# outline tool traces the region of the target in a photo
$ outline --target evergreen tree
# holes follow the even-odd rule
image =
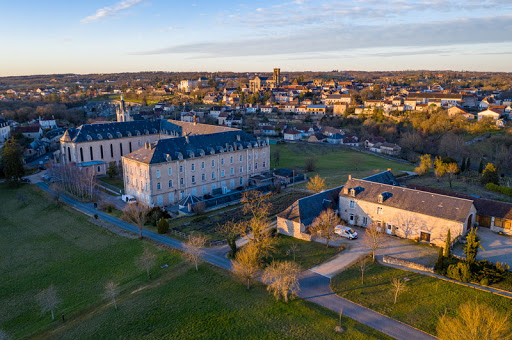
[[[472,263],[476,262],[476,257],[478,252],[478,248],[483,249],[480,244],[480,240],[477,234],[477,229],[479,228],[472,228],[470,232],[466,237],[467,241],[467,242],[464,247],[464,253],[468,262]]]
[[[2,150],[2,162],[6,179],[8,183],[12,183],[18,185],[19,181],[24,174],[24,170],[22,156],[22,152],[21,148],[13,137],[6,141]]]
[[[484,168],[483,167],[483,159],[481,159],[480,162],[479,166],[478,171],[480,174],[482,173]]]
[[[437,261],[435,265],[435,271],[438,273],[442,273],[443,271],[444,262],[443,261],[443,248],[440,247],[439,249]]]
[[[466,158],[464,157],[463,156],[460,168],[460,172],[464,172],[466,169]]]
[[[449,228],[448,231],[445,244],[444,251],[444,257],[450,257],[451,255],[451,248],[450,250],[451,242],[451,232]]]
[[[470,171],[471,169],[471,160],[469,156],[467,159],[466,165],[465,167],[466,171]]]

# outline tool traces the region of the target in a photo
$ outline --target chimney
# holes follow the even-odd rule
[[[241,137],[238,133],[236,137],[237,141],[240,141],[241,139]]]
[[[193,117],[193,125],[197,125],[197,117],[195,114]]]
[[[352,179],[352,175],[350,173],[348,176],[348,180],[351,180]]]
[[[185,135],[185,141],[188,145],[189,141],[189,136],[187,135]]]

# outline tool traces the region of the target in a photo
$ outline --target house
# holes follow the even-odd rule
[[[2,143],[9,139],[11,135],[11,130],[10,125],[6,122],[0,121],[0,143]]]
[[[358,147],[359,145],[358,138],[354,136],[347,136],[342,139],[342,144],[345,145]]]
[[[372,223],[388,234],[443,246],[449,229],[453,238],[459,235],[464,235],[473,224],[475,220],[477,211],[472,200],[448,196],[397,186],[373,182],[366,180],[352,179],[350,175],[339,195],[339,216],[350,225],[355,225],[365,227]]]
[[[334,94],[330,95],[327,95],[325,99],[323,101],[324,104],[329,105],[341,104],[343,103],[347,104],[351,104],[352,100],[350,94]]]
[[[326,114],[327,112],[327,106],[325,105],[308,105],[307,108],[307,113],[309,113],[313,115]]]
[[[269,114],[275,111],[277,111],[278,110],[274,107],[270,105],[264,105],[266,106],[261,106],[260,108],[260,112],[263,113],[267,113]]]
[[[480,112],[479,111],[477,115],[478,117],[478,121],[479,121],[484,118],[490,118],[496,121],[496,119],[497,121],[500,117],[504,113],[497,109],[487,109],[485,110]]]
[[[324,136],[321,132],[315,132],[308,138],[308,142],[312,142],[316,143],[323,142],[326,140],[325,134]]]
[[[341,144],[344,137],[343,135],[339,133],[335,133],[327,137],[327,142],[331,144]]]
[[[302,133],[299,131],[293,128],[288,128],[284,130],[283,135],[284,140],[292,140],[290,141],[300,140],[302,137]]]
[[[385,139],[382,137],[372,137],[366,140],[365,141],[365,148],[371,149],[372,148],[378,143],[385,143]]]
[[[312,135],[314,131],[313,127],[311,126],[298,126],[294,128],[300,132],[301,132],[303,138],[304,137],[308,137]]]
[[[228,113],[224,111],[225,112],[221,112],[217,118],[217,121],[218,125],[226,125],[226,121],[228,117]]]
[[[42,137],[43,133],[43,132],[40,125],[38,124],[32,124],[34,125],[24,126],[19,126],[14,129],[14,134],[22,134],[24,137],[32,139],[36,139]]]
[[[401,151],[401,147],[399,145],[391,143],[382,143],[380,146],[380,151],[378,152],[385,154],[393,156],[397,156],[399,155]]]
[[[312,237],[308,229],[315,218],[319,216],[321,212],[329,208],[335,211],[338,209],[338,204],[339,196],[343,186],[334,188],[299,199],[282,212],[277,215],[277,227],[279,233],[295,237],[301,239],[311,241]],[[393,176],[390,171],[385,171],[365,178],[368,181],[372,181],[376,183],[381,183],[393,185],[399,185]],[[274,173],[278,176],[276,172]]]
[[[454,117],[462,117],[468,119],[475,119],[475,117],[473,114],[469,113],[463,109],[457,106],[451,106],[447,111],[448,115],[453,118]]]
[[[252,176],[256,176],[268,171],[270,166],[270,148],[267,141],[259,139],[240,130],[235,130],[210,134],[194,135],[159,140],[153,143],[148,142],[144,143],[144,147],[122,157],[124,186],[126,193],[133,196],[139,201],[151,206],[162,206],[171,205],[189,195],[193,196],[209,194],[220,188],[224,194],[238,187],[248,185]]]
[[[42,129],[44,130],[53,129],[57,128],[57,124],[55,118],[52,116],[46,116],[42,117],[39,117],[39,123]]]
[[[280,128],[276,126],[261,126],[260,129],[261,130],[263,135],[268,136],[278,136],[279,134]]]

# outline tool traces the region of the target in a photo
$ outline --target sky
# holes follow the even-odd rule
[[[1,0],[0,5],[0,76],[63,73],[103,73],[149,71],[210,71],[263,72],[279,66],[282,71],[379,70],[463,70],[512,72],[512,0],[342,0],[283,0],[237,1],[217,0],[213,1],[139,0],[89,0],[85,1],[53,0],[43,1],[27,0],[23,1]]]

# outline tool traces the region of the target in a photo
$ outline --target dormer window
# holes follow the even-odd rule
[[[383,195],[381,193],[378,197],[378,203],[383,203],[384,199]]]
[[[351,188],[350,191],[350,196],[355,197],[356,195],[356,190],[353,188]]]

